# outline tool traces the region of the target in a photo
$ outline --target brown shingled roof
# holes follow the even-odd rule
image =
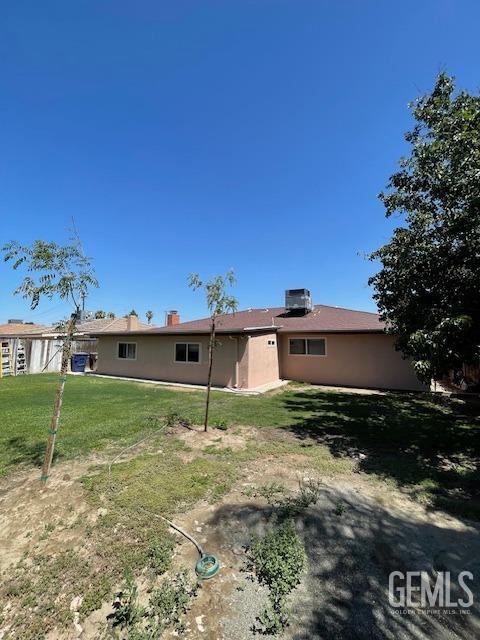
[[[122,317],[113,319],[109,318],[98,319],[82,322],[77,324],[75,333],[76,335],[83,334],[89,335],[96,334],[94,335],[109,333],[122,333],[127,331],[127,319]],[[45,327],[35,326],[39,328],[30,329],[27,333],[32,336],[58,334],[59,332],[55,325]],[[154,328],[146,323],[138,322],[138,331],[142,332]]]
[[[7,323],[5,324],[0,324],[0,336],[5,337],[9,336],[13,337],[19,335],[25,334],[34,331],[46,330],[49,328],[39,324],[13,323]]]
[[[315,305],[313,311],[303,316],[286,312],[284,307],[245,310],[230,314],[219,316],[217,322],[217,329],[219,333],[240,333],[252,331],[275,330],[280,333],[293,332],[382,332],[385,326],[376,313],[364,312],[323,305]],[[140,331],[144,334],[173,334],[206,333],[210,332],[210,318],[203,319],[157,328],[150,328],[146,331]],[[136,331],[131,333],[140,333]]]

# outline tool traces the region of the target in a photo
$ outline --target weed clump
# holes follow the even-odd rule
[[[190,599],[196,595],[197,585],[189,580],[187,572],[184,570],[163,581],[158,588],[152,590],[147,606],[140,606],[138,588],[131,572],[125,572],[124,582],[113,603],[113,613],[108,616],[111,629],[115,637],[125,637],[131,640],[153,640],[159,638],[166,629],[170,628],[174,630],[177,635],[185,630],[184,616],[187,611]]]
[[[288,625],[289,613],[287,602],[287,598],[290,593],[299,583],[307,565],[307,557],[302,543],[296,531],[294,521],[290,518],[275,523],[271,530],[263,537],[254,541],[250,550],[251,562],[260,583],[266,585],[269,589],[269,604],[257,618],[258,626],[257,630],[265,634],[273,635],[281,631]]]

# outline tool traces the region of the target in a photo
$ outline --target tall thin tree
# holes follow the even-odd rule
[[[60,376],[56,391],[53,411],[42,470],[41,480],[46,482],[49,476],[55,447],[56,436],[58,431],[71,346],[80,309],[90,287],[98,287],[93,268],[89,259],[85,257],[77,235],[71,245],[61,246],[56,243],[37,240],[31,245],[22,245],[16,241],[9,242],[3,248],[5,262],[11,261],[14,270],[24,268],[27,273],[14,293],[30,301],[30,308],[35,310],[42,298],[66,300],[73,305],[73,312],[64,327]]]
[[[150,324],[152,320],[154,315],[152,311],[151,310],[147,310],[145,314],[148,324]]]
[[[204,426],[206,432],[208,429],[210,398],[215,348],[217,320],[218,316],[230,312],[234,312],[237,308],[237,301],[235,297],[227,294],[227,286],[234,286],[235,280],[234,274],[231,269],[224,276],[218,275],[208,282],[203,281],[197,273],[190,274],[188,281],[189,286],[194,290],[201,289],[205,291],[207,307],[209,308],[211,322],[210,327],[209,350],[207,389],[205,413]]]

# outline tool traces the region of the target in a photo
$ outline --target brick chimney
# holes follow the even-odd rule
[[[177,310],[172,310],[168,312],[167,313],[166,325],[169,326],[178,325],[180,322],[180,317]]]
[[[134,331],[138,330],[138,317],[135,315],[129,315],[127,318],[127,331]]]

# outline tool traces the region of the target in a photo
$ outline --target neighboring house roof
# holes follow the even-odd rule
[[[343,332],[384,332],[385,326],[378,314],[323,305],[315,305],[310,313],[303,315],[288,312],[282,307],[244,310],[235,313],[218,316],[216,325],[218,333],[247,333],[267,331],[276,331],[280,333],[297,333],[320,332],[324,333]],[[171,326],[150,328],[146,331],[137,331],[125,332],[130,334],[139,333],[146,335],[206,333],[210,331],[210,317]]]
[[[108,333],[122,333],[127,331],[127,318],[112,318],[97,319],[79,323],[76,326],[75,335],[96,335]],[[41,327],[27,332],[29,336],[46,336],[57,335],[60,333],[55,325],[47,327]],[[142,332],[154,328],[146,323],[138,322],[138,331]]]
[[[12,323],[11,323],[5,324],[0,324],[0,336],[5,337],[14,337],[35,331],[40,330],[46,330],[49,328],[39,324]]]

